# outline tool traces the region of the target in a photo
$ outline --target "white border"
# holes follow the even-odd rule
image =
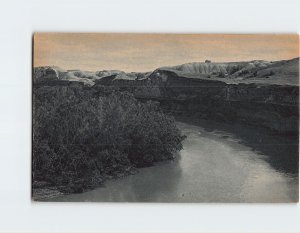
[[[299,1],[286,0],[282,1],[252,0],[242,1],[234,0],[228,1],[216,0],[206,1],[186,0],[153,0],[149,1],[133,0],[118,0],[104,1],[88,0],[84,1],[74,0],[49,0],[45,1],[31,0],[12,0],[8,1],[0,1],[0,62],[1,66],[0,99],[1,108],[0,121],[0,231],[7,232],[202,232],[300,232],[300,205],[261,205],[253,204],[243,205],[189,204],[112,204],[90,203],[31,203],[30,198],[31,116],[31,43],[32,33],[36,31],[109,32],[159,32],[214,33],[294,33],[300,32],[299,12],[300,6]]]

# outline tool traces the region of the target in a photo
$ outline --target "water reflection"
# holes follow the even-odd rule
[[[107,181],[104,186],[91,191],[79,194],[73,194],[52,199],[49,201],[94,201],[117,202],[135,202],[139,201],[146,202],[155,200],[161,202],[168,202],[170,192],[175,193],[176,188],[181,176],[181,169],[180,165],[181,155],[177,154],[176,160],[159,163],[152,167],[140,168],[138,174],[119,179]]]
[[[231,137],[235,137],[238,142],[250,148],[255,152],[261,155],[261,158],[268,162],[271,166],[277,170],[293,177],[298,176],[299,168],[299,140],[297,136],[293,135],[279,135],[274,132],[264,128],[249,126],[242,125],[237,123],[227,124],[222,123],[213,121],[202,120],[198,120],[193,122],[194,124],[199,126],[208,132],[218,134],[224,139]],[[187,122],[191,122],[191,119],[181,119],[182,121]]]

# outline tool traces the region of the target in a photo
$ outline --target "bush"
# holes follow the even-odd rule
[[[114,92],[107,96],[94,97],[89,91],[73,87],[41,87],[34,90],[33,103],[33,181],[46,181],[54,185],[67,187],[66,192],[79,192],[102,183],[106,177],[127,175],[133,167],[148,166],[156,162],[173,158],[174,152],[183,148],[181,142],[183,138],[176,127],[174,119],[163,114],[154,102],[140,103],[130,94],[126,92]]]

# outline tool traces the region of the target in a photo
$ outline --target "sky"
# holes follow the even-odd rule
[[[175,65],[192,62],[203,62],[207,59],[213,62],[247,61],[256,60],[265,60],[272,61],[289,59],[299,57],[299,35],[279,34],[245,34],[241,35],[237,34],[112,34],[90,33],[34,33],[34,67],[41,66],[57,66],[65,70],[72,69],[78,69],[87,71],[108,70],[122,70],[128,72],[137,71],[151,71],[159,67]]]

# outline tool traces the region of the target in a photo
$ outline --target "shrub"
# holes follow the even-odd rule
[[[95,186],[103,182],[107,176],[118,176],[126,174],[134,167],[151,165],[155,162],[173,158],[174,152],[183,148],[181,142],[183,138],[176,126],[174,119],[167,116],[160,112],[158,106],[153,102],[142,103],[138,101],[130,94],[126,92],[114,92],[106,96],[94,97],[89,90],[72,87],[42,87],[34,89],[33,104],[33,181],[46,181],[57,186],[65,186],[65,192],[80,192],[87,188]]]

